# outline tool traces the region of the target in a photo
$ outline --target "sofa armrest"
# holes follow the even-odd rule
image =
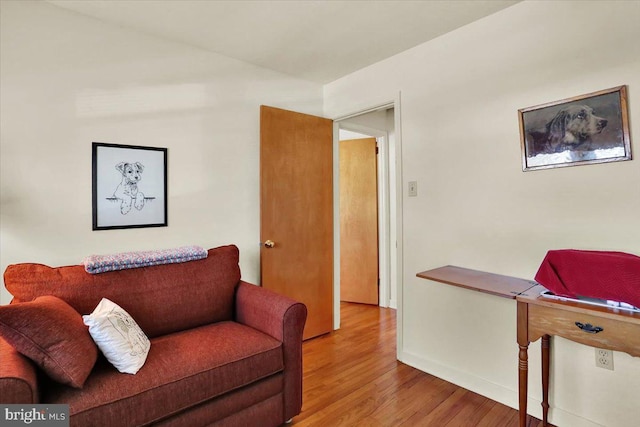
[[[263,288],[241,281],[238,286],[236,293],[236,321],[261,331],[283,342],[284,374],[284,416],[283,421],[289,420],[301,412],[302,404],[302,337],[307,315],[307,309],[305,305],[290,298],[278,294]]]
[[[38,389],[36,368],[30,360],[18,352],[9,344],[4,339],[0,338],[0,403],[7,404],[27,404],[38,403]]]

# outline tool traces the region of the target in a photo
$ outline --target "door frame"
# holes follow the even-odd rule
[[[387,173],[382,177],[387,181],[381,183],[389,192],[386,205],[383,210],[387,212],[395,212],[395,218],[387,218],[389,237],[385,249],[380,248],[380,253],[389,253],[389,257],[385,257],[389,279],[389,285],[394,279],[396,284],[396,325],[397,355],[398,361],[403,353],[403,279],[403,192],[402,159],[401,97],[399,91],[392,99],[373,104],[333,118],[334,122],[334,138],[333,151],[334,165],[333,169],[334,181],[334,260],[340,260],[340,235],[339,176],[339,130],[341,121],[375,111],[382,110],[394,109],[394,149],[390,151],[387,137],[382,151],[385,155],[386,162],[384,166]],[[334,329],[340,329],[340,262],[334,262]],[[392,177],[389,172],[392,158],[394,160],[395,172]],[[391,191],[392,187],[396,191]],[[395,274],[390,273],[395,270]],[[393,244],[395,240],[395,249]]]

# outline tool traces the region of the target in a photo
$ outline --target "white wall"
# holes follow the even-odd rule
[[[640,149],[640,2],[581,1],[524,2],[325,86],[325,116],[338,117],[401,94],[402,168],[404,186],[403,205],[403,283],[399,311],[402,327],[401,358],[408,363],[517,408],[517,374],[516,313],[515,302],[416,278],[417,272],[449,264],[531,279],[548,249],[564,248],[616,250],[640,254],[640,164],[638,160],[522,173],[517,109],[626,84],[629,90],[632,151]],[[551,395],[551,422],[561,426],[636,426],[640,417],[640,359],[615,352],[615,372],[595,368],[593,348],[554,338]],[[540,417],[539,342],[530,346],[530,412]],[[406,198],[406,182],[419,182],[419,197]]]
[[[122,29],[40,2],[1,2],[0,72],[1,82],[1,222],[0,269],[17,262],[36,262],[52,265],[78,264],[86,255],[173,247],[194,243],[206,248],[231,243],[239,245],[243,278],[255,282],[259,277],[259,105],[263,104],[314,114],[322,114],[322,86],[299,80],[204,51]],[[91,195],[91,145],[92,141],[168,148],[169,227],[92,232]],[[7,304],[11,297],[2,286],[0,303]]]

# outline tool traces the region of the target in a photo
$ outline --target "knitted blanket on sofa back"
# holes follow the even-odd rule
[[[83,261],[83,265],[88,273],[95,274],[118,270],[184,262],[192,261],[202,259],[207,257],[207,251],[201,247],[197,246],[185,246],[177,248],[149,251],[128,252],[109,255],[93,255],[86,257]]]

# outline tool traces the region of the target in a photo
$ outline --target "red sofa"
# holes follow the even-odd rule
[[[145,425],[174,426],[278,426],[300,413],[302,404],[302,337],[307,311],[303,304],[242,281],[238,264],[239,253],[235,245],[209,249],[207,258],[197,261],[124,270],[92,275],[85,272],[83,266],[51,267],[38,264],[9,265],[4,275],[5,286],[14,297],[10,305],[33,300],[41,295],[52,295],[64,301],[81,315],[90,313],[104,296],[125,309],[150,339],[151,346],[145,365],[134,375],[120,373],[102,357],[98,357],[81,389],[53,381],[33,362],[0,337],[0,403],[68,403],[71,426],[138,426]]]

